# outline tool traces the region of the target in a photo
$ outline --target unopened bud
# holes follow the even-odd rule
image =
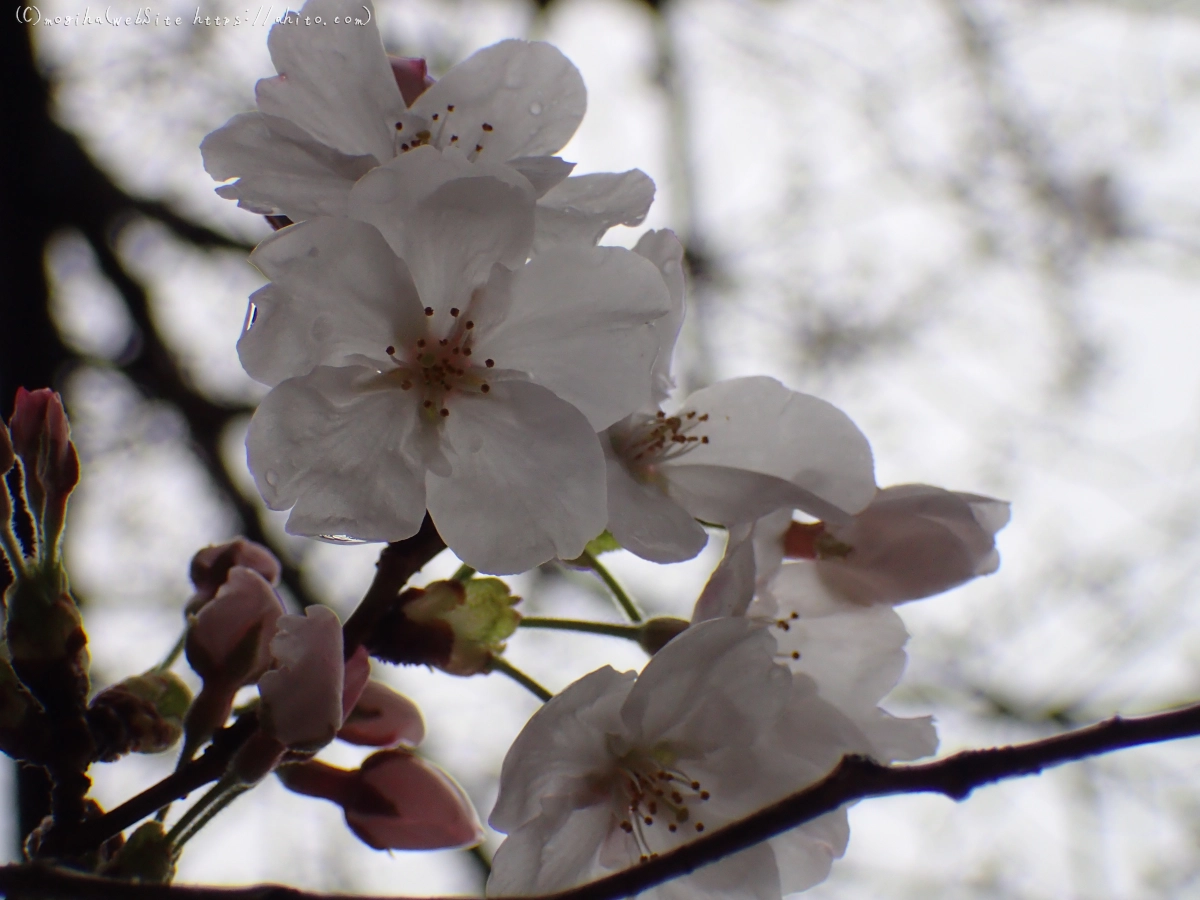
[[[406,591],[366,644],[372,655],[389,662],[431,665],[451,674],[467,676],[485,672],[493,656],[503,652],[505,640],[516,630],[521,615],[512,608],[521,599],[511,594],[505,582],[492,578],[476,578],[464,583],[457,581],[434,582],[425,588]]]
[[[22,460],[27,499],[42,541],[52,557],[60,537],[68,496],[79,481],[79,463],[77,454],[70,438],[68,421],[59,395],[47,388],[30,392],[18,387],[14,411],[9,424],[13,450]]]
[[[379,682],[370,681],[367,685],[337,734],[338,739],[357,745],[381,747],[392,747],[402,744],[415,748],[423,739],[426,731],[420,710],[412,701]]]
[[[228,578],[233,567],[242,567],[255,571],[272,586],[277,585],[281,574],[281,566],[278,559],[267,547],[241,537],[225,543],[204,548],[194,555],[190,565],[190,577],[196,589],[185,610],[189,614],[197,612],[212,599]]]
[[[649,654],[654,655],[673,639],[687,629],[690,623],[686,620],[673,617],[656,617],[645,622],[640,628],[637,639],[639,646]]]
[[[177,855],[160,822],[150,820],[136,829],[125,843],[106,864],[101,867],[100,874],[111,877],[156,884],[168,884],[174,879]]]
[[[149,754],[165,751],[175,744],[183,734],[183,722],[192,701],[190,690],[179,677],[169,672],[149,672],[125,680],[102,691],[91,702],[87,716],[97,748],[95,757],[101,761],[112,761],[129,752]]]

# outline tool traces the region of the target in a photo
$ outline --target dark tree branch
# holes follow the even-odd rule
[[[343,627],[345,656],[349,658],[378,625],[411,577],[446,547],[431,518],[427,513],[418,532],[408,539],[389,544],[383,550],[377,563],[377,572],[363,599]]]
[[[858,799],[902,794],[937,793],[961,801],[979,787],[1007,779],[1037,774],[1049,767],[1130,747],[1200,735],[1200,703],[1177,710],[1131,719],[1116,717],[1092,726],[1042,740],[1007,747],[966,751],[926,764],[887,767],[860,756],[848,756],[821,781],[747,817],[639,865],[585,885],[525,900],[615,900],[633,895],[762,842]],[[372,896],[318,893],[274,885],[233,888],[132,884],[28,863],[0,868],[0,888],[7,896],[38,897],[68,895],[79,900],[99,900],[117,895],[127,900],[383,900]]]

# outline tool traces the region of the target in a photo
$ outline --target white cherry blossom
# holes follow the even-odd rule
[[[690,395],[676,412],[637,412],[607,430],[609,530],[623,547],[646,559],[665,563],[691,558],[706,544],[707,534],[696,520],[728,526],[749,523],[781,507],[796,507],[826,518],[845,518],[866,506],[875,491],[872,454],[866,438],[844,413],[823,400],[791,390],[773,379],[759,376],[717,382]]]
[[[555,557],[572,558],[606,525],[604,459],[596,433],[647,402],[657,343],[651,323],[669,311],[669,295],[657,267],[628,249],[574,245],[550,249],[527,262],[533,236],[533,195],[520,176],[423,147],[401,160],[375,170],[355,188],[350,202],[356,213],[380,228],[352,219],[319,218],[282,230],[259,246],[251,260],[273,281],[252,297],[251,325],[238,343],[242,363],[253,377],[273,387],[252,419],[247,440],[250,467],[260,491],[272,509],[292,509],[288,530],[309,536],[343,535],[362,540],[395,541],[416,533],[427,506],[445,542],[465,561],[481,571],[513,574]]]
[[[774,638],[763,627],[746,619],[729,618],[696,624],[657,653],[639,676],[603,667],[570,686],[535,714],[510,749],[502,768],[500,793],[489,822],[508,836],[494,856],[489,896],[532,895],[566,888],[628,867],[750,813],[823,777],[845,754],[871,752],[871,744],[845,715],[818,696],[814,681],[777,663]],[[639,895],[656,899],[739,898],[769,900],[810,887],[827,877],[832,859],[843,854],[849,834],[844,810],[838,810],[759,845]]]
[[[219,194],[254,212],[303,220],[323,215],[346,216],[350,189],[366,172],[420,146],[461,150],[467,159],[506,164],[526,178],[539,200],[537,251],[563,241],[595,242],[610,226],[638,224],[644,218],[654,195],[654,183],[640,170],[569,177],[574,165],[555,156],[576,131],[586,109],[586,92],[580,73],[556,48],[544,43],[509,40],[478,50],[406,104],[381,41],[371,0],[309,0],[297,15],[300,20],[321,18],[324,27],[282,24],[272,27],[267,43],[278,75],[257,82],[257,111],[238,115],[206,137],[201,147],[206,169],[216,180],[238,179],[217,189]],[[411,64],[400,69],[411,94]],[[364,24],[339,24],[357,19]]]

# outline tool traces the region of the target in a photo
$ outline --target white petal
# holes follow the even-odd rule
[[[418,425],[415,392],[367,389],[379,379],[374,371],[357,367],[336,369],[321,367],[302,377],[284,381],[267,395],[256,410],[247,435],[248,462],[258,488],[271,509],[294,508],[286,526],[290,532],[309,536],[344,535],[366,541],[396,541],[416,534],[425,513],[424,473],[414,468],[409,444]]]
[[[755,557],[752,526],[740,525],[730,529],[726,548],[722,559],[710,577],[695,605],[692,616],[693,623],[715,618],[744,615],[754,596],[756,577]]]
[[[381,43],[371,0],[309,0],[298,14],[300,23],[274,25],[268,37],[268,46],[278,77],[260,80],[256,87],[258,107],[265,114],[289,119],[325,145],[352,156],[371,155],[381,164],[394,157],[394,125],[406,109]],[[366,25],[333,24],[334,17],[371,19]],[[323,26],[301,24],[306,17],[322,16]]]
[[[598,432],[650,402],[650,372],[657,346],[650,323],[670,310],[670,296],[657,269],[646,260],[622,248],[564,247],[538,256],[513,274],[505,298],[499,281],[489,287],[487,304],[508,304],[503,320],[477,337],[477,352],[495,359],[499,367],[522,371],[580,409]]]
[[[252,296],[252,323],[237,344],[243,366],[253,378],[270,385],[305,373],[320,365],[344,366],[364,356],[387,364],[386,348],[390,345],[405,346],[425,332],[421,306],[407,269],[372,226],[354,220],[319,218],[286,228],[261,243],[249,258],[273,282]]]
[[[679,741],[697,754],[753,741],[762,728],[751,725],[771,721],[791,689],[791,674],[774,662],[775,642],[768,630],[744,618],[720,618],[694,624],[656,653],[639,677],[622,709],[622,718],[630,732],[643,744],[652,745],[667,739]]]
[[[768,844],[760,844],[704,867],[687,876],[670,881],[640,896],[657,900],[780,900],[780,880],[774,856]]]
[[[240,207],[265,215],[285,215],[296,221],[323,215],[342,216],[346,214],[347,199],[355,181],[377,164],[374,156],[352,156],[341,153],[319,142],[290,121],[257,113],[246,113],[235,116],[224,126],[206,136],[200,146],[206,171],[219,182],[238,177],[236,182],[220,186],[216,193],[228,199],[236,199]]]
[[[574,682],[540,708],[527,723],[506,754],[501,772],[499,794],[489,820],[492,827],[502,832],[511,833],[540,814],[542,797],[568,796],[576,785],[591,773],[605,769],[611,762],[602,734],[620,731],[619,710],[634,682],[634,672],[617,672],[606,665]]]
[[[544,804],[548,809],[543,815],[525,824],[509,836],[496,851],[486,889],[487,897],[529,896],[568,888],[591,880],[602,873],[597,863],[600,848],[613,823],[611,806],[606,802],[574,806],[567,803],[550,801]]]
[[[536,197],[540,197],[567,178],[575,167],[574,163],[567,162],[559,157],[545,156],[530,156],[510,160],[507,164],[522,174],[532,185]]]
[[[783,895],[806,890],[828,878],[833,859],[842,857],[848,844],[849,828],[846,811],[841,808],[770,840],[769,845],[774,853]]]
[[[596,244],[608,229],[616,225],[635,226],[643,221],[654,199],[655,184],[646,174],[636,169],[621,173],[596,173],[568,178],[543,194],[537,206],[535,253],[562,243]]]
[[[875,494],[872,453],[865,437],[842,411],[820,399],[793,391],[768,377],[750,377],[719,382],[690,395],[682,411],[710,415],[703,431],[709,438],[709,443],[695,446],[680,463],[722,466],[779,477],[810,493],[813,498],[800,507],[822,518],[837,518],[863,509]]]
[[[394,251],[407,262],[423,303],[439,312],[433,328],[449,328],[449,308],[467,309],[472,291],[487,281],[495,264],[511,267],[522,265],[530,252],[533,230],[533,193],[527,181],[514,170],[503,167],[506,180],[486,174],[486,170],[425,146],[367,174],[351,193],[351,214],[377,226]]]
[[[586,89],[577,68],[555,47],[544,43],[507,40],[482,49],[452,68],[413,103],[412,112],[429,120],[437,112],[442,128],[458,135],[460,147],[481,146],[480,158],[502,162],[518,157],[552,155],[565,145],[578,127],[586,108]],[[486,122],[492,129],[482,129]]]
[[[618,459],[609,454],[607,461],[608,528],[622,548],[652,562],[669,563],[694,558],[707,543],[707,534],[691,515],[666,495],[657,484],[641,484],[632,478]]]
[[[656,402],[663,401],[676,386],[671,374],[672,357],[685,314],[684,248],[674,233],[665,229],[645,233],[633,250],[648,259],[658,267],[668,288],[671,299],[671,310],[653,323],[659,346],[652,374]]]
[[[725,525],[732,525],[752,522],[783,508],[810,508],[817,502],[811,493],[783,478],[744,469],[717,465],[693,465],[693,461],[704,457],[690,451],[677,462],[669,462],[661,466],[660,470],[667,483],[669,495],[693,516],[706,522]],[[713,429],[710,433],[719,433],[719,429]]]
[[[428,478],[428,507],[442,537],[463,561],[481,571],[498,574],[523,572],[555,557],[574,558],[606,525],[606,513],[603,453],[597,436],[577,409],[538,385],[515,381],[494,383],[488,395],[460,395],[448,402],[449,415],[441,425],[450,472],[444,477],[431,473]]]

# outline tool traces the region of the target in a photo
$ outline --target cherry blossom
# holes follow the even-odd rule
[[[823,517],[844,518],[864,508],[875,492],[872,455],[866,438],[842,411],[818,398],[792,391],[773,379],[759,376],[722,381],[691,394],[676,412],[638,412],[608,429],[606,435],[609,529],[622,547],[655,562],[672,562],[694,557],[708,540],[697,520],[729,526],[751,522],[781,507],[797,507]]]
[[[574,166],[553,155],[573,136],[586,109],[586,92],[580,73],[556,48],[544,43],[507,40],[480,50],[432,83],[421,60],[390,60],[384,52],[370,0],[309,0],[299,12],[300,19],[321,17],[328,27],[274,26],[267,41],[278,75],[257,82],[257,112],[240,114],[206,137],[201,146],[207,171],[217,180],[238,179],[216,191],[256,213],[288,216],[295,222],[324,215],[345,216],[350,189],[368,171],[418,147],[460,150],[465,158],[505,164],[526,180],[539,198],[537,250],[565,240],[595,242],[611,225],[640,223],[653,200],[654,184],[643,172],[604,173],[568,178]],[[350,27],[328,25],[338,19],[365,21]]]
[[[335,613],[326,607],[312,606],[302,615],[287,615],[280,618],[270,643],[273,665],[257,682],[262,703],[260,715],[262,730],[288,748],[315,751],[331,741],[343,722],[343,691],[345,667],[342,656],[343,643],[341,626]]]
[[[274,387],[257,409],[247,437],[249,464],[260,492],[273,509],[293,508],[286,527],[295,534],[398,541],[416,532],[427,507],[447,544],[467,563],[485,572],[521,572],[553,557],[573,558],[606,524],[603,450],[595,434],[649,401],[657,341],[651,324],[670,310],[670,296],[657,267],[641,256],[620,248],[563,245],[529,260],[534,216],[532,193],[519,177],[422,146],[402,161],[378,168],[356,186],[350,203],[362,221],[320,218],[280,231],[257,248],[251,259],[273,282],[253,296],[249,328],[239,342],[239,355],[251,376]]]
[[[487,892],[493,896],[539,894],[583,883],[684,843],[700,833],[733,821],[821,778],[847,753],[873,753],[873,744],[842,711],[819,696],[815,680],[779,664],[775,639],[763,625],[744,618],[724,618],[696,624],[662,648],[638,676],[604,667],[569,686],[534,715],[511,748],[502,767],[500,793],[489,822],[508,836],[495,855]],[[849,834],[844,811],[836,811],[769,841],[647,892],[656,898],[751,897],[766,900],[813,886],[827,876],[832,859],[843,854]]]
[[[847,521],[809,524],[792,523],[782,538],[786,556],[806,558],[825,587],[839,597],[857,603],[900,603],[940,593],[974,578],[994,572],[1000,564],[994,536],[1009,520],[1009,505],[1001,500],[920,484],[906,484],[880,490],[868,507]]]
[[[349,712],[337,734],[338,739],[353,744],[365,746],[388,747],[403,746],[416,747],[423,739],[426,732],[420,709],[412,701],[383,684],[375,681],[368,681],[356,702]]]
[[[273,553],[263,545],[238,537],[226,543],[203,548],[194,555],[190,565],[189,574],[196,591],[184,610],[189,613],[197,612],[214,597],[233,567],[238,566],[254,570],[273,587],[278,585],[281,573],[281,565]]]

